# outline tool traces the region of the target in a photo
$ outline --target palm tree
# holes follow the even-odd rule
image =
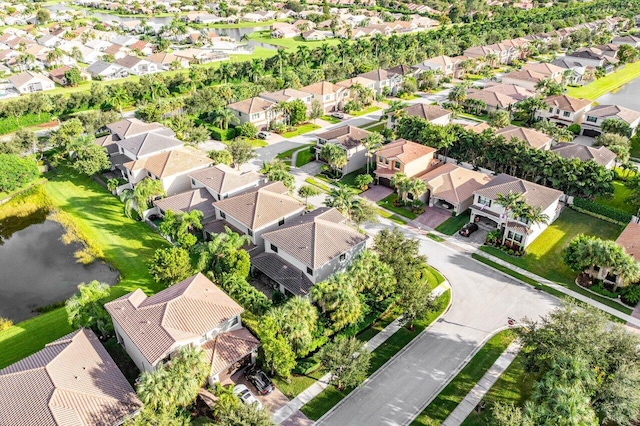
[[[357,202],[356,194],[354,190],[346,185],[338,184],[336,188],[332,188],[326,198],[325,203],[328,207],[334,207],[349,219],[351,219],[353,210]]]
[[[169,388],[170,382],[168,379],[168,372],[161,363],[153,373],[145,372],[141,374],[137,388],[137,394],[143,403],[155,410],[165,410],[173,404],[172,397],[172,389]]]
[[[228,108],[224,107],[218,107],[212,111],[210,115],[212,124],[217,126],[224,130],[228,130],[229,124],[238,124],[239,120],[237,116]]]
[[[47,62],[52,65],[56,64],[63,56],[63,52],[57,47],[54,48],[47,53],[46,59],[47,57]]]
[[[144,211],[148,209],[151,201],[156,197],[166,195],[165,191],[163,187],[162,181],[148,178],[144,178],[143,180],[137,183],[133,190],[127,190],[122,193],[121,198],[125,205],[125,213],[128,217],[132,217],[132,211],[136,210],[141,218]]]
[[[195,209],[188,212],[183,212],[180,216],[180,225],[177,233],[185,233],[193,231],[195,229],[202,229],[203,227],[202,223],[203,213],[199,210]]]
[[[426,182],[418,178],[414,178],[409,180],[406,190],[408,195],[412,200],[416,200],[423,194],[427,191],[427,187]]]
[[[458,84],[451,89],[448,95],[448,100],[454,103],[459,104],[465,101],[467,97],[467,89],[466,85],[462,84]]]
[[[341,175],[343,167],[345,167],[348,162],[348,159],[345,152],[341,147],[336,144],[326,143],[322,148],[320,152],[320,157],[325,160],[338,176],[338,171]]]
[[[279,75],[282,76],[283,74],[283,62],[288,59],[288,55],[285,49],[283,48],[279,48],[277,52],[277,56],[279,63]]]
[[[257,83],[259,77],[264,73],[264,69],[263,62],[261,59],[255,58],[249,63],[249,67],[250,73],[253,83]]]
[[[308,65],[308,61],[310,56],[308,47],[303,45],[298,45],[297,50],[298,63],[304,65],[306,68]]]
[[[224,256],[239,250],[244,246],[251,243],[250,237],[246,235],[241,236],[227,227],[225,227],[225,232],[214,235],[210,241],[196,245],[194,252],[198,255],[197,268],[202,271],[221,271],[221,263]]]
[[[365,154],[367,158],[366,169],[366,173],[369,174],[369,167],[371,160],[374,154],[382,145],[383,137],[380,133],[376,132],[371,132],[361,141],[367,152]]]
[[[124,88],[120,86],[112,86],[116,88],[111,90],[107,97],[107,102],[113,107],[118,109],[123,118],[123,106],[131,101],[130,96]]]
[[[400,200],[405,201],[407,196],[407,189],[409,185],[409,178],[403,172],[395,173],[390,182],[393,187],[395,187],[397,193]]]

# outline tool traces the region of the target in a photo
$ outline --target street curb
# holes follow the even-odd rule
[[[407,350],[411,348],[419,339],[423,337],[430,328],[441,320],[443,316],[447,314],[453,305],[454,299],[454,292],[445,276],[445,281],[441,285],[446,283],[449,287],[448,291],[450,291],[450,299],[448,305],[439,316],[432,321],[430,325],[426,328],[399,351],[395,354],[384,364],[379,368],[362,383],[328,411],[319,419],[313,425],[318,425],[322,423],[322,421],[336,410],[349,398],[356,394],[363,386],[383,372],[385,370],[401,355]]]

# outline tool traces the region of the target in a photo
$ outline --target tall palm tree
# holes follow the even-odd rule
[[[279,64],[279,75],[282,76],[283,74],[283,63],[288,59],[288,55],[285,48],[279,48],[277,52],[277,56]]]
[[[123,117],[123,109],[124,105],[130,102],[131,100],[130,96],[124,88],[120,86],[115,86],[109,93],[107,97],[107,103],[108,103],[119,111],[121,116]]]
[[[121,199],[125,204],[125,213],[128,217],[132,217],[132,211],[136,210],[142,219],[142,213],[149,208],[150,203],[155,197],[167,195],[166,194],[163,187],[162,181],[148,178],[144,178],[143,180],[137,183],[133,190],[127,190],[122,193]]]
[[[350,220],[356,203],[357,198],[354,189],[338,183],[337,188],[332,188],[326,197],[325,204],[329,207],[334,207]]]
[[[374,154],[382,145],[383,137],[380,133],[376,132],[370,132],[366,137],[362,139],[362,143],[366,150],[367,163],[366,164],[366,173],[369,174],[369,168],[371,160]]]
[[[345,152],[341,147],[336,144],[330,143],[326,143],[322,148],[320,152],[320,157],[326,161],[336,174],[337,177],[339,171],[340,175],[344,166],[348,163],[348,159]]]
[[[227,130],[230,124],[238,124],[239,120],[237,116],[228,108],[224,107],[218,107],[211,112],[211,122],[215,125],[223,129],[223,130]]]
[[[395,187],[397,193],[400,200],[405,201],[407,196],[407,191],[409,184],[409,178],[403,172],[395,173],[390,182],[393,187]]]
[[[465,101],[467,97],[467,89],[466,85],[462,84],[458,84],[451,89],[448,95],[448,100],[454,103],[459,104]]]

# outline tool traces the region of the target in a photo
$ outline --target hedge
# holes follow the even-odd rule
[[[231,128],[224,130],[214,126],[210,126],[209,129],[211,132],[212,139],[222,141],[226,141],[235,138],[236,132],[235,128]]]
[[[608,206],[596,203],[580,197],[574,197],[573,203],[575,207],[589,213],[593,213],[597,215],[611,219],[623,225],[627,224],[632,220],[632,215],[621,210]]]

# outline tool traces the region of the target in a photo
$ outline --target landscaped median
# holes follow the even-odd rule
[[[89,244],[94,245],[103,252],[105,261],[121,273],[121,281],[113,287],[111,294],[113,298],[117,297],[140,288],[148,294],[153,294],[163,288],[149,275],[147,263],[157,248],[166,247],[168,243],[143,223],[128,219],[123,213],[123,204],[93,180],[61,165],[58,169],[59,174],[51,177],[43,187],[44,194],[53,207],[65,212],[87,239]],[[67,315],[64,308],[59,308],[24,321],[0,333],[0,369],[7,366],[41,349],[48,343],[72,331],[67,321]],[[11,207],[11,202],[0,207],[0,211]],[[35,200],[24,202],[41,202]]]

